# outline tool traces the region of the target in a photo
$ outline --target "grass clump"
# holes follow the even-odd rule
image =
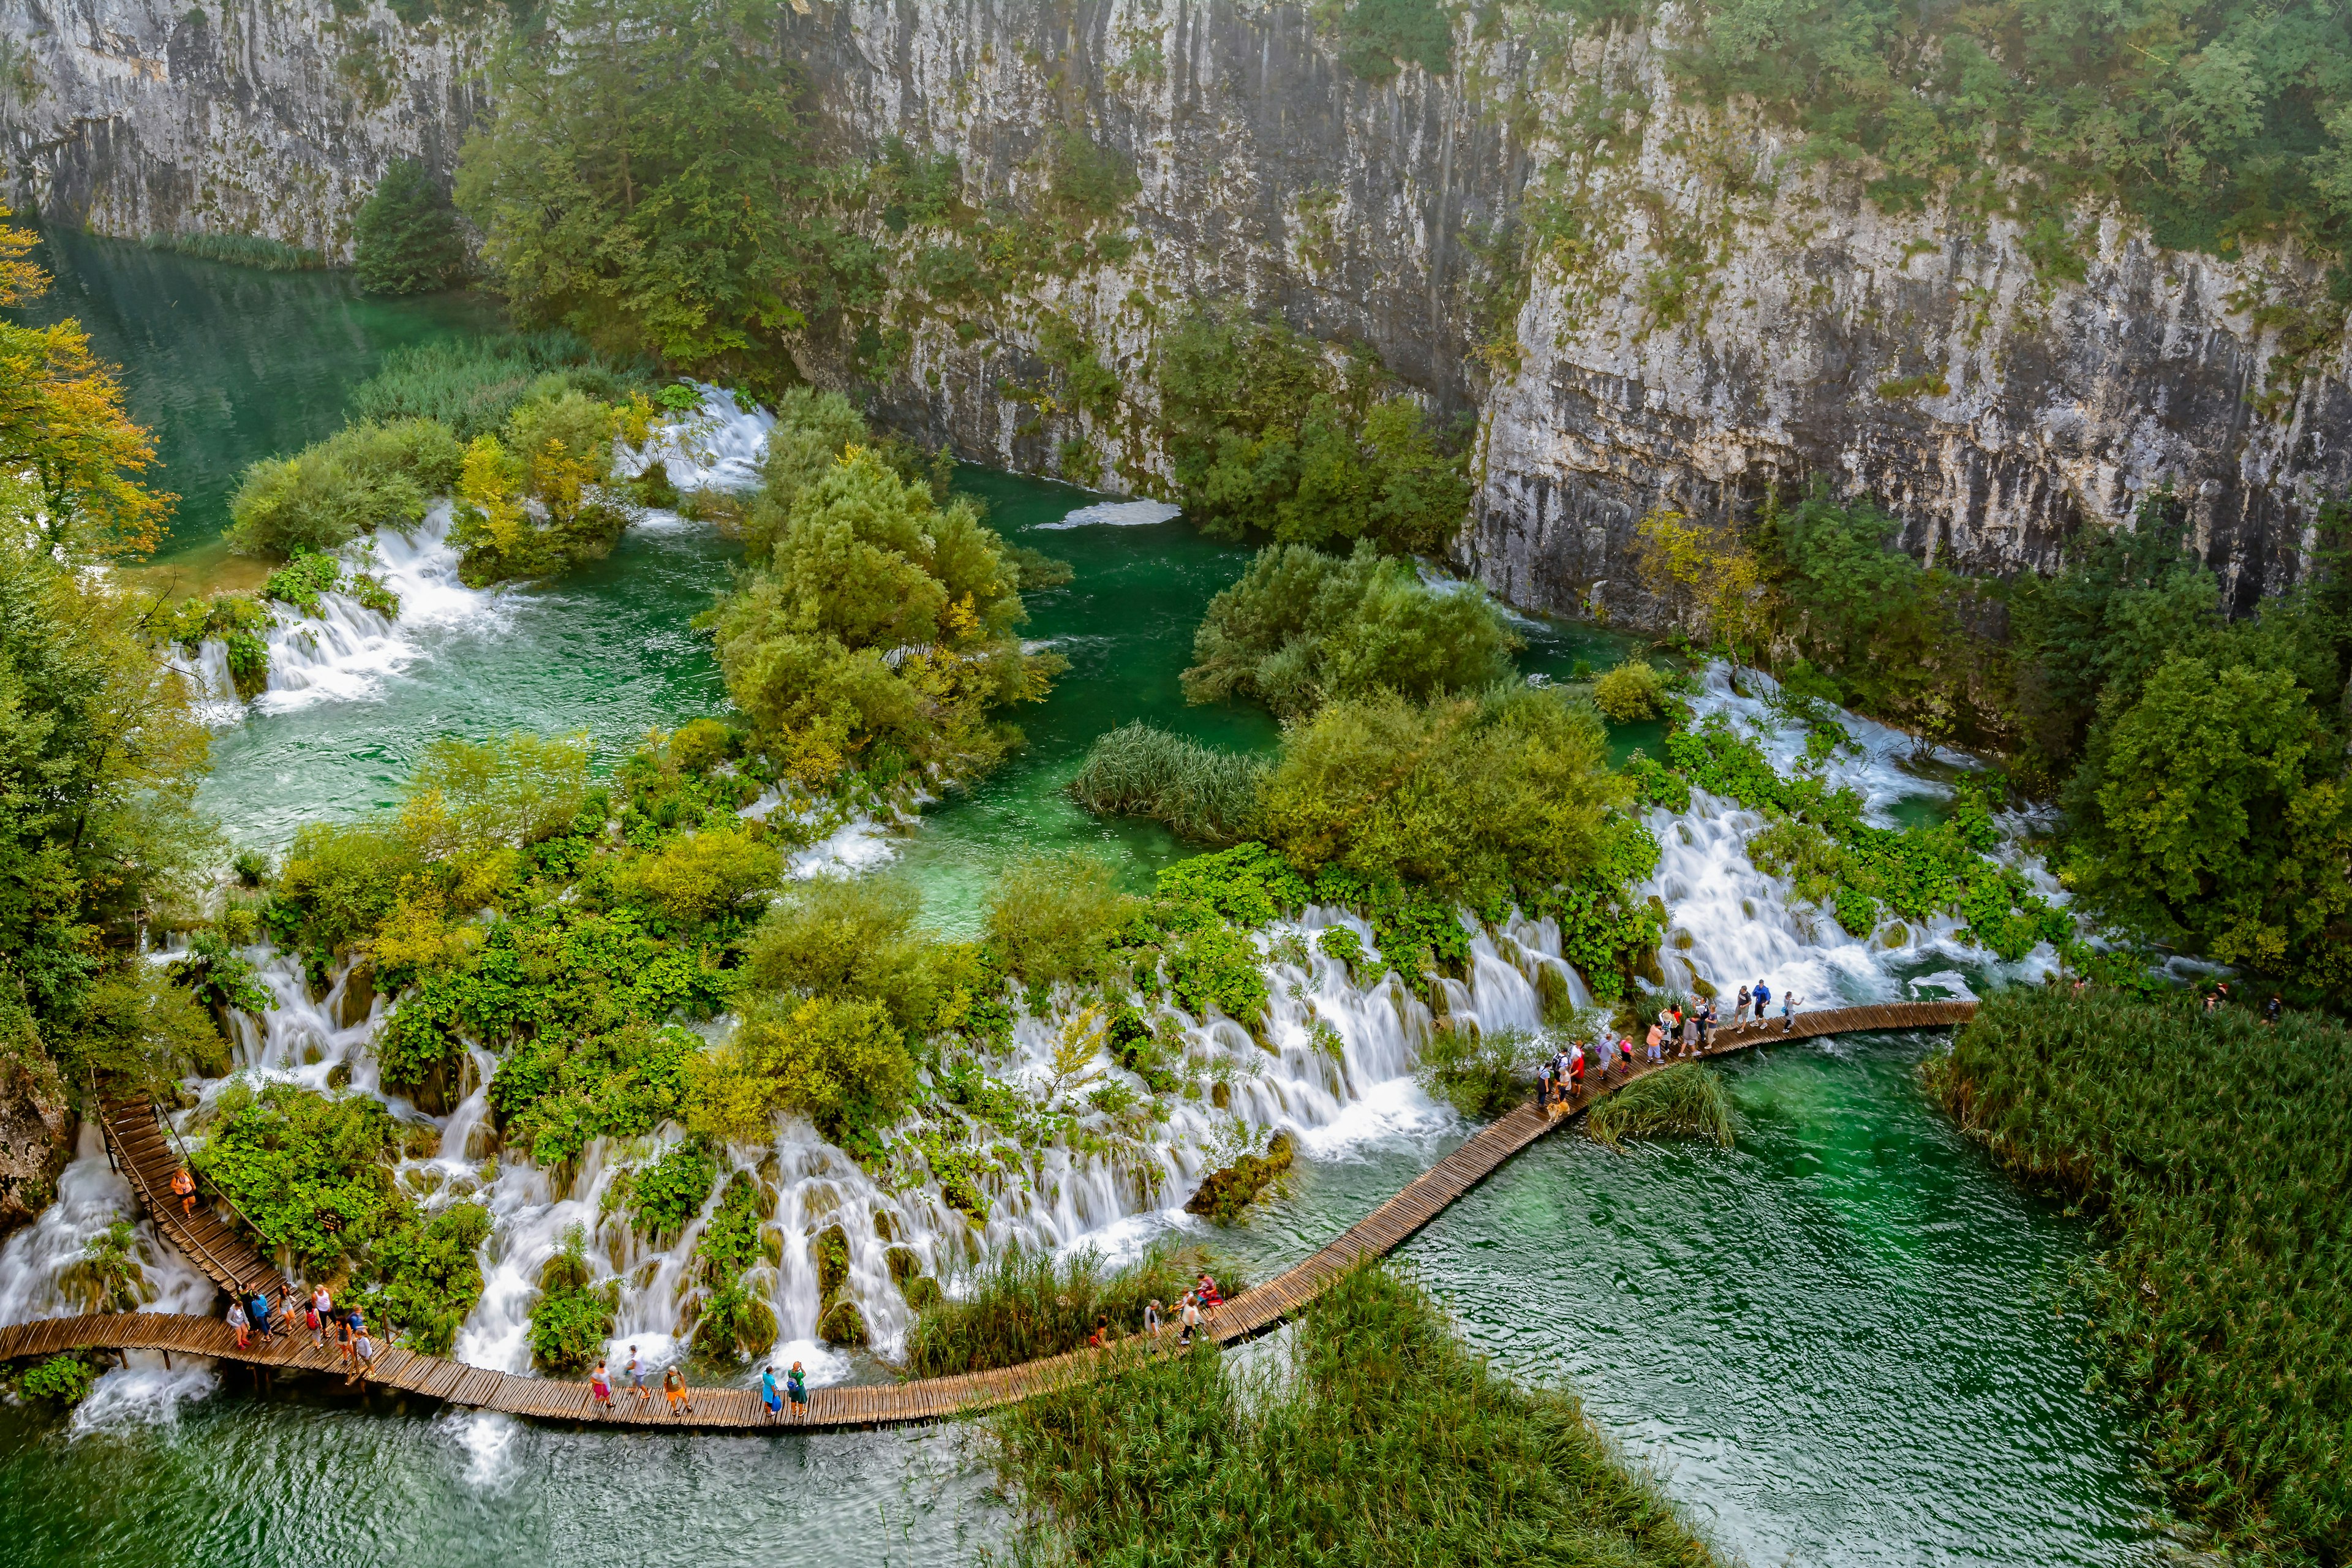
[[[2290,1011],[2273,1029],[2243,1007],[2203,1013],[2189,994],[2144,997],[2048,986],[1991,995],[1926,1070],[1929,1085],[1968,1131],[2020,1176],[2055,1187],[2098,1214],[2105,1246],[2076,1276],[2075,1301],[2102,1368],[2093,1386],[2126,1403],[2171,1506],[2250,1556],[2280,1563],[2326,1563],[2352,1560],[2352,1232],[2344,1223],[2343,1194],[2352,1187],[2343,1110],[2352,1100],[2352,1032],[2317,1015]]]
[[[1205,1249],[1160,1245],[1129,1266],[1111,1269],[1089,1248],[1058,1263],[1048,1254],[1009,1250],[960,1283],[962,1291],[921,1312],[908,1336],[906,1375],[918,1378],[982,1371],[1063,1353],[1085,1346],[1098,1316],[1108,1318],[1113,1333],[1123,1338],[1141,1332],[1145,1305],[1157,1299],[1168,1318],[1201,1272],[1209,1272],[1228,1300],[1246,1286],[1234,1264]]]
[[[1348,559],[1336,558],[1303,545],[1273,546],[1261,552],[1247,574],[1213,598],[1195,635],[1194,663],[1181,677],[1188,701],[1204,703],[1253,696],[1286,720],[1310,713],[1326,700],[1385,689],[1413,699],[1482,689],[1509,678],[1515,640],[1494,603],[1475,584],[1444,589],[1423,583],[1410,562],[1381,557],[1370,541],[1360,541]]]
[[[1493,1373],[1454,1338],[1439,1309],[1390,1268],[1369,1264],[1340,1278],[1306,1313],[1287,1368],[1255,1385],[1227,1374],[1210,1346],[1182,1357],[1145,1360],[1009,1409],[993,1420],[998,1475],[1025,1496],[1028,1516],[1016,1551],[1023,1561],[1264,1564],[1606,1564],[1612,1568],[1706,1568],[1713,1557],[1650,1480],[1632,1474],[1569,1394],[1521,1388]]]
[[[1681,1062],[1642,1076],[1601,1099],[1585,1117],[1585,1131],[1594,1141],[1621,1152],[1627,1139],[1663,1138],[1706,1141],[1726,1148],[1733,1146],[1735,1123],[1729,1099],[1718,1074],[1697,1062]]]
[[[1236,843],[1250,836],[1267,764],[1261,759],[1221,751],[1137,721],[1097,737],[1069,791],[1082,806],[1097,814],[1141,816],[1166,822],[1181,837],[1213,846]]]
[[[548,400],[573,391],[606,404],[625,404],[633,394],[651,394],[655,378],[647,365],[603,355],[571,332],[562,331],[443,339],[387,353],[381,371],[353,390],[352,405],[357,418],[384,422],[405,418],[429,419],[446,426],[460,443],[501,430],[518,407],[533,399]]]

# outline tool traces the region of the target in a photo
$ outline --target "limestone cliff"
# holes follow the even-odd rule
[[[893,232],[888,329],[868,346],[887,416],[975,458],[1119,489],[1149,488],[1164,469],[1151,433],[1155,336],[1195,300],[1235,297],[1323,336],[1366,343],[1439,411],[1476,419],[1477,500],[1456,547],[1460,561],[1519,605],[1655,619],[1627,565],[1633,522],[1658,505],[1717,521],[1815,476],[1879,495],[1904,516],[1914,551],[1983,573],[2047,565],[2070,527],[2126,518],[2147,489],[2169,481],[2241,605],[2292,580],[2321,498],[2352,489],[2352,390],[2340,318],[2314,351],[2280,353],[2315,289],[2311,266],[2287,254],[2223,259],[2159,251],[2120,213],[2081,213],[2067,264],[2036,263],[2011,225],[1873,208],[1853,174],[1799,168],[1790,139],[1756,115],[1690,105],[1667,82],[1665,28],[1578,35],[1557,23],[1462,30],[1449,74],[1411,66],[1379,84],[1347,70],[1302,8],[1244,0],[796,0],[781,25],[810,66],[818,124],[838,153],[872,158],[896,140],[959,160],[965,201],[1018,214],[1042,199],[1054,140],[1075,131],[1131,162],[1139,187],[1103,245],[994,299],[957,298],[919,262],[949,236]],[[352,210],[389,158],[412,153],[445,168],[478,101],[484,39],[346,0],[251,0],[171,14],[156,0],[0,0],[0,28],[23,42],[39,87],[8,110],[11,158],[47,211],[110,232],[232,227],[341,250]],[[803,368],[829,383],[858,374],[836,347],[812,342]],[[1097,365],[1117,385],[1087,393],[1077,369]]]

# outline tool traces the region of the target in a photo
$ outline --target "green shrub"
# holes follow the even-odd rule
[[[1622,723],[1659,717],[1660,700],[1665,688],[1663,674],[1645,661],[1636,659],[1622,663],[1600,677],[1593,690],[1594,703],[1610,721]]]
[[[457,1203],[433,1212],[419,1224],[410,1215],[374,1244],[356,1298],[370,1318],[400,1332],[408,1348],[425,1355],[448,1356],[462,1323],[481,1297],[484,1282],[477,1253],[492,1228],[488,1210],[477,1203]]]
[[[15,1380],[16,1390],[25,1398],[40,1401],[59,1409],[70,1409],[86,1398],[100,1373],[89,1362],[73,1353],[54,1355],[28,1368]]]
[[[1294,1144],[1288,1132],[1277,1132],[1272,1138],[1265,1154],[1244,1151],[1230,1164],[1210,1173],[1184,1205],[1187,1212],[1201,1215],[1218,1225],[1239,1224],[1250,1205],[1293,1164]]]
[[[2352,1552],[2352,1310],[2341,1283],[2352,1274],[2352,1235],[2343,1224],[2342,1196],[2352,1185],[2341,1108],[2352,1101],[2352,1033],[2319,1015],[2291,1011],[2272,1029],[2245,1006],[2204,1013],[2188,994],[2149,998],[2051,985],[1990,995],[1927,1077],[1967,1131],[2021,1177],[2054,1187],[2097,1215],[2104,1244],[2077,1274],[2073,1301],[2101,1369],[2092,1386],[2127,1408],[2170,1505],[2248,1558],[2285,1563],[2336,1563]]]
[[[756,1354],[774,1343],[778,1325],[772,1309],[746,1286],[745,1272],[769,1254],[761,1234],[760,1185],[747,1172],[732,1175],[696,1247],[699,1277],[709,1291],[700,1301],[692,1341],[698,1352],[713,1359],[735,1360]],[[820,1294],[836,1294],[837,1285]]]
[[[359,287],[371,293],[402,295],[446,288],[463,275],[467,262],[466,247],[450,198],[417,161],[399,160],[390,165],[356,216],[354,269]]]
[[[1232,843],[1249,835],[1267,764],[1259,758],[1223,752],[1137,721],[1101,735],[1092,743],[1082,769],[1067,788],[1084,808],[1101,815],[1135,815],[1164,821],[1182,837],[1207,844]]]
[[[771,908],[753,934],[745,966],[746,981],[752,989],[841,999],[868,998],[883,1005],[895,1026],[911,1037],[928,1037],[940,1023],[943,1006],[960,1016],[975,1000],[969,955],[916,931],[922,903],[919,890],[907,881],[870,876],[856,878],[818,878],[794,883]]]
[[[283,561],[303,550],[327,553],[379,526],[404,530],[423,521],[430,499],[451,492],[459,479],[463,456],[449,429],[430,420],[401,419],[383,424],[362,420],[288,458],[260,460],[248,468],[230,505],[229,547],[238,553]]]
[[[703,1050],[698,1036],[675,1026],[658,1027],[641,1017],[578,1040],[561,1033],[541,1033],[513,1047],[500,1061],[487,1093],[509,1142],[543,1166],[552,1167],[573,1159],[596,1136],[625,1138],[646,1135],[686,1112],[690,1064]]]
[[[588,797],[589,743],[585,736],[541,737],[518,732],[475,742],[446,735],[428,743],[415,763],[398,820],[398,835],[419,856],[427,859],[478,857],[501,849],[527,847],[571,830]]]
[[[1034,854],[1017,860],[1003,874],[983,917],[987,940],[1004,970],[1036,988],[1065,981],[1089,982],[1104,973],[1110,951],[1139,910],[1139,901],[1118,890],[1113,868],[1097,857],[1074,850],[1057,854]]]
[[[1318,946],[1322,952],[1347,966],[1351,975],[1365,960],[1366,951],[1361,939],[1356,931],[1345,926],[1332,926],[1323,929],[1318,937]]]
[[[1398,75],[1401,64],[1416,63],[1433,75],[1445,75],[1451,68],[1452,26],[1448,13],[1439,0],[1355,0],[1339,11],[1338,32],[1343,46],[1342,62],[1350,71],[1371,81],[1385,81]]]
[[[268,920],[282,939],[315,950],[341,953],[370,938],[393,913],[403,881],[423,870],[423,859],[397,831],[380,824],[341,825],[312,823],[299,829],[279,872]]]
[[[1538,1064],[1549,1047],[1541,1037],[1523,1031],[1448,1030],[1434,1031],[1421,1050],[1415,1076],[1426,1091],[1448,1103],[1467,1119],[1486,1121],[1528,1100],[1537,1087]]]
[[[404,1209],[392,1181],[391,1165],[400,1148],[400,1129],[380,1102],[364,1095],[331,1097],[280,1081],[256,1088],[240,1080],[223,1089],[215,1100],[206,1135],[191,1158],[207,1185],[223,1193],[256,1228],[264,1252],[286,1248],[302,1270],[324,1274],[347,1260],[363,1257],[370,1242],[399,1227]]]
[[[1178,501],[1204,532],[1234,539],[1262,531],[1283,542],[1322,544],[1369,538],[1395,553],[1431,552],[1455,531],[1468,505],[1470,490],[1460,453],[1446,451],[1417,405],[1403,395],[1381,396],[1378,367],[1355,359],[1335,368],[1320,345],[1300,339],[1281,323],[1257,323],[1232,308],[1204,307],[1163,337],[1159,356],[1162,434],[1172,462]]]
[[[1475,586],[1434,587],[1423,583],[1410,562],[1381,558],[1368,539],[1359,541],[1351,556],[1342,561],[1301,545],[1274,546],[1261,552],[1246,575],[1213,597],[1195,635],[1194,663],[1181,677],[1188,701],[1203,704],[1243,695],[1257,698],[1285,719],[1307,714],[1328,699],[1363,696],[1380,688],[1414,699],[1482,689],[1512,675],[1510,651],[1517,644],[1494,604]]]
[[[772,1117],[781,1110],[805,1114],[824,1137],[864,1159],[878,1153],[877,1131],[897,1119],[914,1089],[914,1065],[903,1037],[880,1005],[872,1001],[811,998],[754,1002],[721,1050],[695,1059],[688,1124],[713,1137],[738,1142],[765,1143],[771,1140]]]
[[[1297,912],[1312,896],[1308,882],[1289,862],[1254,841],[1220,852],[1190,858],[1160,869],[1156,878],[1155,897],[1162,906],[1197,906],[1244,928],[1255,929],[1281,916]],[[1181,921],[1162,923],[1189,924]]]
[[[619,1298],[617,1280],[595,1286],[586,1257],[584,1230],[576,1226],[566,1235],[564,1247],[541,1268],[538,1293],[530,1307],[529,1334],[534,1366],[549,1372],[576,1372],[588,1369],[603,1358],[604,1344],[616,1324]]]
[[[1113,1335],[1125,1340],[1141,1333],[1146,1303],[1160,1300],[1164,1320],[1173,1322],[1178,1303],[1202,1272],[1209,1272],[1229,1299],[1248,1284],[1236,1264],[1212,1251],[1161,1244],[1151,1247],[1139,1259],[1115,1269],[1106,1268],[1098,1254],[1085,1248],[1059,1261],[1046,1254],[1010,1249],[997,1255],[936,1304],[921,1312],[907,1338],[906,1375],[915,1378],[951,1375],[1014,1365],[1084,1347],[1098,1316],[1108,1318]]]
[[[690,1139],[670,1148],[650,1163],[630,1174],[628,1202],[634,1228],[656,1247],[675,1243],[707,1202],[719,1179],[717,1157],[709,1144],[698,1139]]]
[[[631,413],[572,389],[550,389],[516,405],[500,437],[478,436],[465,448],[450,542],[460,552],[460,578],[472,587],[511,579],[553,576],[609,554],[634,515],[630,502],[607,482],[613,472],[614,442]]]
[[[1228,1016],[1246,1025],[1257,1023],[1267,1001],[1265,978],[1257,949],[1246,933],[1218,922],[1190,931],[1166,951],[1171,992],[1178,1004],[1197,1016],[1205,1014],[1212,1005]]]
[[[1486,1563],[1611,1564],[1614,1568],[1706,1568],[1715,1560],[1648,1477],[1633,1473],[1569,1394],[1515,1387],[1453,1338],[1440,1309],[1390,1268],[1368,1264],[1341,1276],[1307,1310],[1289,1362],[1262,1380],[1235,1375],[1213,1350],[1132,1361],[1106,1374],[1036,1396],[994,1417],[997,1472],[1034,1510],[1014,1549],[1034,1561],[1247,1563],[1259,1565]]]
[[[276,1004],[272,994],[260,981],[252,963],[239,953],[216,928],[206,927],[192,934],[186,956],[173,961],[166,971],[173,984],[184,988],[201,1005],[216,1009],[239,1008],[257,1015],[267,1011]]]

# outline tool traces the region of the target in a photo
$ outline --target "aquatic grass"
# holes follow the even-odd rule
[[[1059,1261],[1042,1252],[1011,1251],[999,1256],[964,1281],[961,1291],[921,1312],[908,1337],[905,1373],[910,1379],[982,1371],[1063,1353],[1084,1346],[1098,1315],[1108,1317],[1113,1334],[1126,1339],[1142,1331],[1144,1306],[1156,1298],[1171,1323],[1180,1300],[1204,1270],[1229,1299],[1247,1283],[1235,1264],[1209,1249],[1162,1244],[1126,1266],[1110,1269],[1091,1247]]]
[[[2352,1031],[2314,1014],[2291,1012],[2273,1029],[2244,1007],[2202,1014],[2195,998],[2041,987],[1990,996],[1923,1077],[1964,1128],[2017,1175],[2054,1187],[2098,1215],[2106,1246],[2077,1272],[2073,1297],[2101,1368],[2092,1388],[2124,1402],[2137,1419],[2150,1465],[2174,1509],[2248,1555],[2291,1565],[2352,1562],[2352,1248],[2344,1204],[2351,1187]]]
[[[1231,1374],[1214,1347],[1127,1364],[1078,1386],[1041,1394],[992,1418],[995,1468],[1027,1510],[1009,1555],[1018,1563],[1202,1564],[1547,1564],[1560,1568],[1706,1568],[1715,1558],[1652,1479],[1631,1470],[1567,1392],[1525,1389],[1495,1373],[1454,1338],[1439,1309],[1391,1266],[1370,1262],[1340,1277],[1306,1313],[1286,1363],[1254,1376]]]
[[[1268,764],[1263,759],[1221,751],[1137,721],[1104,734],[1090,748],[1084,767],[1067,788],[1078,804],[1097,814],[1141,816],[1163,821],[1181,837],[1211,845],[1235,844],[1250,836]]]
[[[1659,1138],[1702,1140],[1727,1148],[1733,1145],[1735,1122],[1728,1097],[1717,1072],[1696,1062],[1680,1062],[1637,1078],[1600,1100],[1585,1116],[1584,1130],[1593,1141],[1622,1152],[1625,1139]]]
[[[271,271],[285,272],[325,269],[329,264],[321,252],[257,236],[216,233],[176,234],[156,233],[146,236],[142,244],[147,248]]]
[[[538,332],[443,339],[390,351],[378,373],[352,391],[353,418],[386,422],[405,417],[438,420],[464,442],[501,430],[516,409],[529,399],[575,391],[603,403],[624,403],[632,392],[653,393],[656,375],[649,363],[604,355],[572,332],[555,330]]]

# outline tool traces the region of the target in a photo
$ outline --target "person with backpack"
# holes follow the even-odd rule
[[[265,1340],[271,1336],[269,1300],[266,1289],[257,1289],[250,1298],[248,1311],[255,1329]]]
[[[682,1401],[685,1412],[691,1415],[693,1409],[689,1393],[680,1368],[674,1362],[665,1369],[663,1384],[665,1395],[671,1414],[677,1415]]]
[[[796,1415],[805,1415],[808,1401],[802,1362],[795,1361],[789,1371],[787,1378],[787,1395]]]

